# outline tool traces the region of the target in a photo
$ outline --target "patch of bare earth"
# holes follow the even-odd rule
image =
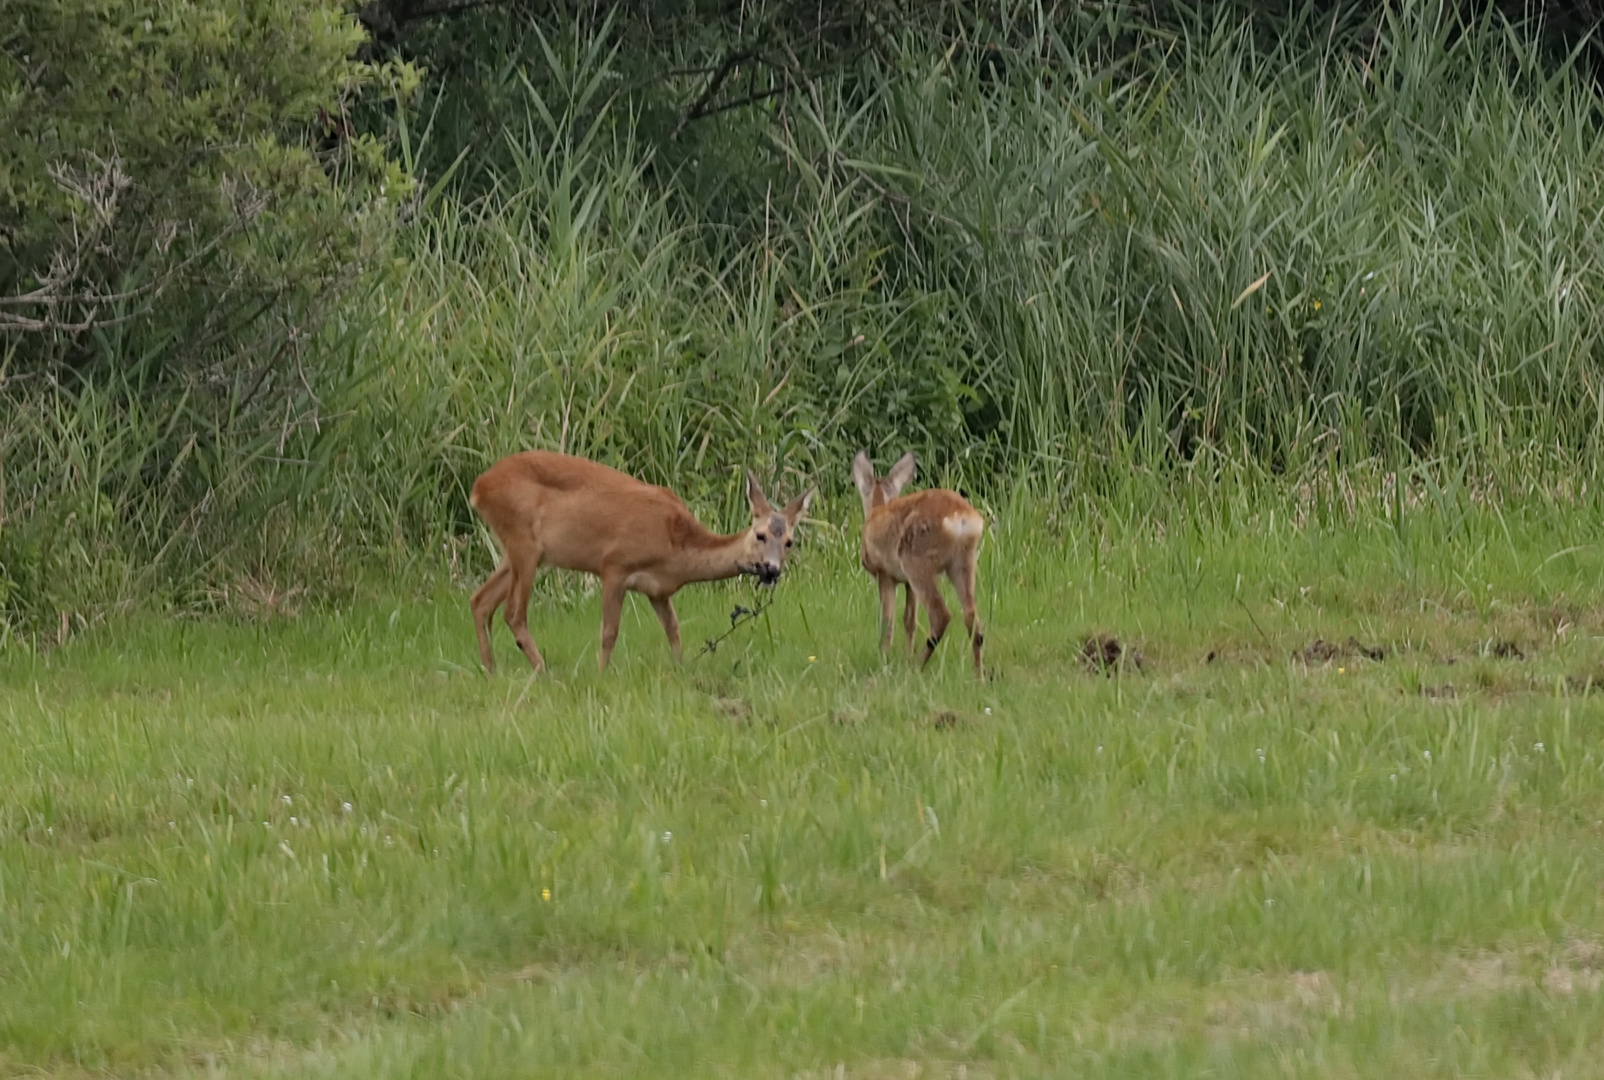
[[[1483,951],[1451,960],[1431,978],[1404,996],[1469,995],[1504,993],[1527,989],[1540,989],[1556,996],[1572,996],[1583,993],[1597,993],[1604,985],[1604,944],[1592,939],[1572,938],[1556,950],[1539,945],[1504,951]]]
[[[1094,634],[1084,639],[1080,652],[1083,663],[1091,674],[1113,675],[1117,671],[1125,669],[1141,670],[1144,665],[1144,658],[1140,649],[1136,646],[1123,643],[1114,635]]]
[[[1352,1014],[1351,1003],[1346,1002],[1334,977],[1326,971],[1294,971],[1285,975],[1255,975],[1227,981],[1219,988],[1226,992],[1209,1003],[1205,1013],[1204,1028],[1207,1035],[1217,1039],[1251,1038],[1267,1034],[1307,1032],[1311,1021]]]
[[[1343,642],[1330,642],[1321,637],[1316,638],[1301,649],[1295,651],[1293,655],[1308,664],[1327,664],[1335,660],[1357,657],[1379,662],[1387,658],[1387,650],[1381,646],[1371,646],[1363,644],[1355,636],[1350,636]]]
[[[795,1080],[985,1080],[997,1074],[985,1063],[903,1059],[869,1059],[850,1063],[842,1062],[823,1070],[808,1070],[794,1073]]]

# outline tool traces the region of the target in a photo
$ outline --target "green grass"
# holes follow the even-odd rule
[[[1224,526],[1007,521],[985,548],[982,600],[993,679],[975,684],[955,639],[924,674],[876,658],[874,588],[854,564],[853,529],[812,533],[768,616],[712,654],[675,669],[648,606],[631,601],[612,671],[596,674],[597,597],[554,578],[538,593],[531,623],[552,669],[531,679],[501,627],[497,679],[477,675],[465,592],[366,597],[350,608],[263,622],[135,618],[0,670],[0,1073],[285,1076],[1604,1075],[1604,698],[1604,612],[1593,602],[1604,576],[1593,510],[1504,508],[1395,526],[1374,515],[1322,529],[1263,512]],[[744,587],[692,587],[680,604],[688,644],[721,630]],[[1115,633],[1144,660],[1107,678],[1087,671],[1078,652],[1091,632]],[[1388,654],[1310,660],[1294,651],[1351,636]]]

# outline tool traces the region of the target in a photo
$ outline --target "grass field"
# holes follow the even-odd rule
[[[981,562],[991,680],[975,684],[956,636],[924,674],[876,658],[875,589],[854,564],[855,512],[806,538],[769,614],[710,655],[674,668],[649,607],[632,599],[611,671],[596,674],[597,597],[555,578],[539,591],[530,623],[552,669],[532,680],[501,626],[496,679],[478,675],[463,585],[372,589],[346,609],[267,620],[141,618],[101,628],[51,652],[7,656],[0,682],[0,1074],[287,1077],[708,1076],[1604,1076],[1604,605],[1598,510],[1550,503],[1393,517],[1363,511],[1322,527],[1271,501],[1189,525],[1092,515],[1041,525],[1007,514]],[[691,587],[679,603],[688,646],[719,631],[747,588]],[[1080,654],[1092,633],[1117,635],[1131,664],[1094,674]]]

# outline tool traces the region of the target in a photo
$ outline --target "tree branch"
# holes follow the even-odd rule
[[[391,40],[410,24],[460,15],[474,9],[505,4],[510,0],[369,0],[358,9],[356,18],[374,40]]]
[[[140,286],[116,292],[64,291],[83,277],[86,258],[117,216],[117,196],[125,185],[105,179],[121,177],[120,164],[115,158],[103,163],[99,186],[68,174],[64,168],[54,171],[58,184],[83,199],[90,206],[91,220],[86,232],[75,233],[72,251],[57,250],[51,269],[41,285],[30,292],[0,297],[0,331],[80,334],[97,327],[120,325],[148,312],[148,305],[140,311],[100,319],[99,309],[139,301],[153,302],[178,278],[212,256],[223,244],[252,226],[268,206],[269,197],[246,181],[242,187],[229,187],[233,213],[227,223],[199,249]],[[76,320],[60,317],[56,311],[63,306],[88,307],[88,313]],[[33,316],[4,311],[8,308],[45,308],[45,313]],[[165,253],[168,241],[157,240],[155,247]]]

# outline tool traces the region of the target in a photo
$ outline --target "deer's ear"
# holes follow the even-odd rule
[[[747,469],[747,491],[749,502],[754,516],[762,516],[771,512],[772,508],[764,493],[754,472]]]
[[[893,497],[899,493],[909,483],[913,480],[916,469],[916,459],[914,454],[910,451],[897,461],[887,473],[886,481]]]
[[[806,513],[815,493],[815,489],[811,489],[791,502],[784,508],[783,513],[790,527],[794,527],[798,520]]]
[[[859,451],[852,462],[852,478],[863,500],[867,504],[871,497],[874,489],[875,478],[872,464],[865,451]]]

